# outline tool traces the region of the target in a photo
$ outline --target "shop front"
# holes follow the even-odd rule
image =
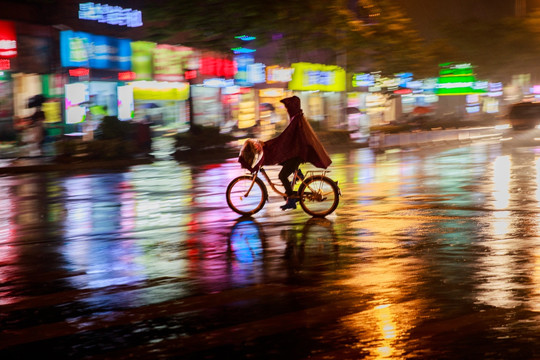
[[[236,65],[234,61],[226,58],[221,58],[213,54],[204,54],[199,57],[198,66],[196,70],[190,69],[194,75],[192,80],[191,93],[193,108],[193,124],[203,126],[219,127],[223,131],[229,131],[238,128],[238,110],[237,106],[241,87],[235,84],[234,77],[237,71]],[[233,113],[236,114],[236,119],[233,119]],[[249,124],[240,124],[243,126],[249,126]]]
[[[131,43],[132,55],[132,70],[135,81],[130,83],[133,87],[135,107],[134,112],[134,121],[150,123],[157,134],[182,132],[189,130],[189,108],[188,101],[190,94],[190,85],[185,75],[188,70],[194,70],[199,68],[198,59],[199,55],[197,51],[188,47],[143,41],[136,41]]]
[[[481,97],[487,93],[487,82],[481,81],[477,81],[471,64],[467,63],[459,64],[450,63],[440,64],[439,77],[437,78],[436,93],[439,97],[437,109],[437,115],[442,117],[451,115],[458,118],[474,115],[479,113],[481,109]]]
[[[346,97],[345,70],[337,66],[307,63],[295,63],[291,65],[294,70],[291,81],[289,83],[289,89],[301,99],[304,112],[308,120],[312,121],[318,129],[338,129],[347,127],[347,122],[345,108]]]
[[[136,81],[128,83],[132,89],[134,104],[134,121],[150,124],[156,134],[183,132],[189,130],[189,110],[187,106],[187,100],[190,95],[189,83],[184,82],[144,81]]]
[[[266,66],[266,83],[262,84],[257,87],[259,104],[259,120],[261,128],[261,138],[266,139],[273,137],[277,133],[282,131],[288,125],[288,115],[284,106],[280,101],[284,98],[292,96],[293,92],[288,89],[288,84],[292,79],[293,68],[289,67],[283,67],[275,65]]]
[[[123,109],[118,105],[129,103],[129,95],[126,96],[125,89],[120,82],[108,80],[118,74],[114,72],[108,73],[109,75],[97,74],[95,70],[83,69],[87,75],[81,76],[69,76],[68,82],[65,86],[65,100],[64,105],[65,133],[84,133],[89,139],[93,139],[93,133],[99,125],[104,116],[115,116],[124,121],[131,120],[132,116],[127,115],[124,110],[120,115],[119,110]]]
[[[67,134],[81,135],[87,139],[91,139],[95,130],[104,116],[116,116],[123,120],[132,120],[132,111],[125,111],[130,108],[130,101],[129,88],[123,88],[124,84],[119,79],[119,73],[131,70],[131,40],[123,39],[68,30],[60,32],[60,54],[61,64],[69,74],[68,83],[65,87],[65,97],[64,120]]]
[[[191,94],[193,106],[193,124],[195,125],[211,127],[222,127],[226,125],[226,110],[222,101],[222,90],[223,86],[198,84],[191,86]]]
[[[13,101],[13,85],[11,73],[12,68],[11,63],[13,59],[17,56],[17,49],[15,25],[13,22],[0,20],[0,140],[8,140],[14,138],[13,110],[14,106]]]

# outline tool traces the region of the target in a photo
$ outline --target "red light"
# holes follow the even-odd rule
[[[126,81],[135,80],[136,76],[137,75],[133,72],[131,71],[127,71],[125,72],[120,72],[118,75],[118,79],[121,81]]]
[[[89,75],[89,69],[85,68],[79,68],[75,69],[70,69],[69,71],[69,75],[72,76],[76,77],[87,76]]]
[[[11,69],[10,59],[0,59],[0,70],[7,70]]]
[[[203,57],[200,61],[200,68],[199,70],[201,74],[206,75],[222,77],[232,77],[236,74],[237,70],[235,62],[231,60],[215,58],[211,57]]]
[[[412,92],[412,90],[410,89],[398,89],[400,90],[396,90],[395,89],[394,94],[402,95],[407,94],[411,94]]]
[[[186,81],[187,80],[193,79],[197,77],[197,71],[195,70],[189,70],[184,73],[184,77]]]
[[[13,22],[9,21],[0,20],[0,56],[4,58],[11,58],[17,56],[17,46],[16,37],[15,26]]]

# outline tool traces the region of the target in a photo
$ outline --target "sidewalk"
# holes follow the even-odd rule
[[[133,165],[153,163],[154,159],[150,157],[144,157],[129,159],[107,160],[83,160],[66,163],[57,162],[54,150],[54,144],[50,143],[45,145],[41,155],[37,156],[32,156],[25,148],[14,143],[0,143],[0,175],[5,174],[12,174],[51,171],[69,171],[100,168],[107,169],[115,169],[128,167]]]

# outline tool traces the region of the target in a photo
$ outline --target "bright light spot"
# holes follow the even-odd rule
[[[380,357],[389,357],[392,352],[392,348],[388,346],[385,346],[377,348],[378,353]]]
[[[497,209],[504,209],[509,206],[510,192],[509,194],[511,161],[509,156],[500,156],[495,159],[493,166],[493,182],[494,190],[492,194],[495,200],[494,207]]]

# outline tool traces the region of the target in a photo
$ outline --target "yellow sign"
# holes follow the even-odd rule
[[[296,91],[321,91],[342,92],[346,90],[346,72],[342,67],[302,62],[292,64],[294,71],[292,75],[292,79],[289,83],[289,89]]]
[[[168,100],[181,101],[189,99],[189,83],[183,82],[168,82],[146,81],[139,81],[129,84],[133,86],[133,94],[135,100]]]
[[[46,102],[42,104],[42,109],[45,114],[45,123],[55,123],[60,122],[62,121],[61,112],[61,106],[60,102]]]

